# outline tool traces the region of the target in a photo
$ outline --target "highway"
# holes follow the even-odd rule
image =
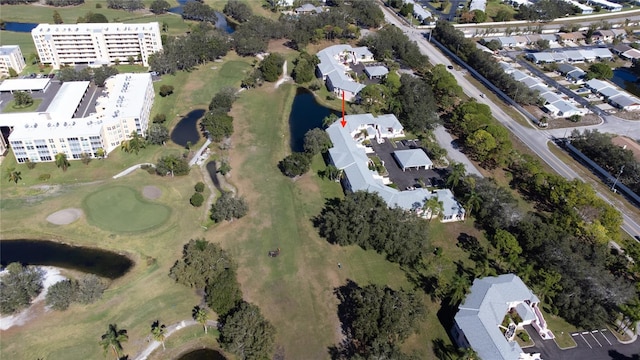
[[[568,129],[542,130],[535,127],[522,125],[504,112],[501,107],[485,96],[479,96],[486,90],[476,88],[464,75],[463,71],[451,71],[465,93],[479,102],[487,105],[491,108],[493,116],[534,152],[555,171],[560,175],[568,179],[578,178],[584,181],[574,170],[565,164],[548,149],[547,142],[555,137],[562,137]],[[403,20],[399,19],[393,11],[382,4],[381,8],[384,13],[386,21],[404,31],[409,38],[417,43],[422,53],[428,56],[432,64],[454,65],[451,61],[427,40],[424,33],[407,25]],[[580,128],[597,128],[602,132],[612,132],[628,136],[640,140],[640,123],[611,117],[605,117],[603,124]],[[622,213],[623,221],[622,229],[633,237],[640,236],[640,225],[634,215],[622,207],[615,204],[603,193],[596,191],[600,197],[617,208]]]

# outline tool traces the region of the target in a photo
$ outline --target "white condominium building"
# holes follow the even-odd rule
[[[162,50],[162,46],[159,26],[157,22],[133,24],[113,23],[48,24],[41,24],[32,30],[32,36],[39,56],[42,63],[51,65],[56,69],[63,65],[88,64],[111,64],[117,61],[126,62],[131,56],[137,61],[141,61],[142,65],[148,66],[148,60],[150,55]]]
[[[98,149],[103,149],[106,154],[119,147],[123,141],[130,139],[133,131],[145,137],[148,128],[150,112],[155,95],[151,75],[147,73],[120,74],[108,79],[105,86],[106,95],[88,100],[90,107],[95,100],[95,112],[76,118],[78,110],[87,106],[80,106],[87,92],[89,82],[68,82],[62,85],[56,96],[45,112],[35,113],[0,114],[0,125],[14,128],[9,137],[9,142],[18,163],[55,161],[55,154],[66,153],[68,160],[81,159],[83,152],[97,158]]]
[[[0,46],[0,77],[9,76],[9,69],[12,68],[18,73],[22,72],[26,65],[20,47],[16,45],[6,45],[4,46]]]

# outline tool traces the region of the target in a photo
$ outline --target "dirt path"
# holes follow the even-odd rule
[[[285,60],[283,67],[282,77],[275,83],[275,87],[276,89],[282,84],[287,81],[292,80],[292,78],[288,75],[287,70],[287,61]]]
[[[192,319],[184,320],[180,322],[171,325],[166,328],[165,336],[165,340],[173,334],[173,333],[186,327],[197,325],[201,327],[200,323],[199,323]],[[139,360],[146,360],[150,354],[163,344],[158,341],[153,340],[141,353],[137,355],[134,359]],[[218,325],[217,321],[208,320],[206,325],[212,327],[217,327]]]

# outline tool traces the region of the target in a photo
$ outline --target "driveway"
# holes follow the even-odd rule
[[[631,344],[623,344],[619,343],[613,334],[607,329],[599,329],[575,333],[571,334],[574,340],[578,344],[575,348],[564,350],[559,349],[554,341],[550,340],[542,340],[535,330],[530,326],[524,326],[535,343],[535,346],[523,349],[525,353],[540,353],[542,359],[575,360],[638,360],[640,352],[640,342],[636,341]]]
[[[414,169],[403,171],[391,153],[397,150],[403,150],[420,148],[418,141],[409,140],[398,141],[386,140],[384,143],[380,144],[372,140],[372,146],[376,154],[384,163],[385,167],[388,171],[390,180],[402,191],[413,186],[419,185],[419,181],[423,181],[426,186],[435,186],[440,187],[442,180],[446,173],[446,170],[442,169],[424,170],[426,169]],[[392,144],[392,141],[395,145],[395,148]]]

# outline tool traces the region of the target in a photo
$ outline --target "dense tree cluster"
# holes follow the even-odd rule
[[[429,61],[428,57],[422,54],[419,49],[417,44],[409,39],[398,27],[388,25],[374,33],[372,33],[361,40],[361,45],[367,46],[373,53],[376,59],[382,61],[386,59],[394,60],[399,59],[413,69],[422,70],[428,66]]]
[[[293,152],[278,163],[278,167],[285,176],[292,177],[300,176],[304,174],[309,170],[311,162],[310,154],[303,152]]]
[[[338,7],[347,14],[355,21],[356,25],[371,28],[376,28],[380,26],[384,23],[384,14],[375,0],[362,0],[358,1],[352,1],[343,3]]]
[[[161,74],[174,73],[179,70],[189,70],[196,66],[216,59],[227,54],[230,49],[230,43],[227,35],[214,27],[206,23],[201,23],[191,28],[191,33],[177,37],[167,37],[163,45],[163,51],[151,55],[149,59],[150,69]]]
[[[0,277],[0,313],[5,314],[10,314],[20,310],[29,306],[31,302],[41,291],[43,287],[44,271],[40,268],[28,266],[24,266],[19,263],[11,263],[6,268],[7,272],[4,276]]]
[[[107,23],[109,22],[105,15],[104,15],[100,13],[94,13],[90,11],[89,11],[83,16],[79,16],[76,21],[76,23]],[[55,12],[54,14],[54,22],[58,21],[62,21],[61,16],[59,19],[55,16]]]
[[[448,118],[447,124],[455,134],[459,136],[460,140],[466,146],[469,153],[474,159],[482,163],[483,166],[490,169],[499,166],[504,166],[509,161],[512,149],[512,144],[509,138],[508,130],[501,125],[496,124],[492,117],[490,108],[486,105],[472,101],[462,104],[454,109]]]
[[[15,91],[13,94],[14,105],[18,107],[27,107],[33,104],[34,102],[33,98],[32,97],[29,92],[23,91]]]
[[[273,350],[273,346],[275,339],[275,329],[271,323],[262,316],[259,308],[255,305],[242,301],[237,308],[222,321],[219,326],[220,336],[219,341],[224,349],[238,356],[239,359],[252,360],[262,360],[270,358],[270,354]]]
[[[303,51],[299,55],[294,61],[294,67],[292,73],[292,77],[297,84],[307,83],[315,79],[315,71],[316,67],[319,63],[319,59],[315,55],[311,55]]]
[[[303,145],[305,152],[313,156],[317,154],[326,152],[332,145],[332,143],[327,132],[319,128],[315,128],[310,130],[306,133],[304,137],[304,141]]]
[[[111,9],[123,10],[130,11],[140,10],[145,8],[144,2],[141,0],[107,0],[107,7]]]
[[[198,1],[191,1],[184,4],[183,9],[182,18],[184,19],[202,21],[206,21],[215,24],[217,20],[217,16],[215,10],[208,5]]]
[[[149,127],[147,133],[147,141],[152,144],[157,145],[164,145],[169,138],[169,133],[168,129],[164,125],[157,123],[152,123]]]
[[[185,158],[174,155],[168,155],[160,158],[156,165],[156,173],[161,176],[165,176],[169,175],[174,176],[181,176],[189,174],[190,170],[188,162]]]
[[[346,336],[346,342],[333,349],[334,356],[349,359],[355,358],[376,359],[398,359],[402,360],[411,358],[400,351],[399,346],[412,334],[417,330],[417,325],[422,319],[425,312],[420,298],[414,293],[402,290],[396,291],[386,286],[370,285],[362,287],[350,281],[345,285],[335,290],[340,302],[338,310],[343,330]]]
[[[345,13],[344,9],[334,7],[329,10],[319,14],[305,15],[295,15],[281,17],[280,23],[283,28],[287,38],[291,40],[293,47],[301,50],[310,43],[316,43],[323,40],[346,39],[344,40],[359,38],[360,30],[352,17]]]
[[[233,118],[228,113],[237,98],[237,89],[230,87],[225,87],[220,90],[212,99],[209,105],[209,110],[205,115],[201,123],[203,130],[206,131],[210,139],[217,142],[232,135],[233,131]]]
[[[354,193],[349,193],[343,200],[333,199],[329,200],[320,214],[314,220],[315,225],[319,230],[320,235],[332,243],[343,245],[358,245],[364,249],[374,249],[378,252],[386,254],[390,261],[408,265],[416,265],[421,261],[427,245],[428,223],[414,214],[399,208],[389,208],[385,201],[376,194],[359,191]]]
[[[437,107],[433,94],[432,88],[428,81],[424,79],[411,76],[407,74],[403,74],[400,78],[400,88],[397,97],[400,108],[399,114],[396,114],[401,121],[403,126],[409,131],[418,133],[433,129],[441,122],[436,111]]]
[[[605,63],[596,63],[589,66],[587,73],[585,76],[585,80],[590,80],[594,78],[604,80],[612,78],[614,74],[611,66]]]
[[[48,288],[46,298],[46,304],[55,310],[66,310],[72,303],[77,302],[84,304],[89,304],[94,302],[101,298],[103,293],[106,288],[106,284],[95,275],[90,274],[83,277],[81,281],[69,279],[58,282]]]
[[[46,4],[52,6],[58,7],[67,6],[72,6],[84,4],[86,2],[83,0],[46,0]]]
[[[92,68],[87,67],[79,70],[73,67],[62,67],[57,78],[62,82],[73,81],[94,81],[95,85],[101,87],[105,85],[105,82],[109,77],[117,75],[119,72],[117,68],[112,66],[103,65],[102,67]]]
[[[233,38],[232,44],[237,53],[242,56],[251,56],[267,51],[268,41],[272,39],[278,39],[284,37],[282,26],[277,22],[257,15],[253,15],[238,26],[232,36]]]
[[[581,133],[576,130],[572,133],[571,140],[571,144],[613,176],[620,174],[619,180],[637,194],[640,194],[640,163],[636,161],[632,151],[611,143],[611,135],[601,133],[596,130],[586,130]]]
[[[215,222],[230,221],[234,219],[238,219],[244,217],[248,212],[248,207],[245,201],[242,197],[235,197],[232,192],[223,191],[221,195],[212,206],[210,218]]]
[[[35,2],[40,0],[0,0],[0,4],[5,5],[10,5],[27,4]]]
[[[240,23],[247,21],[252,15],[252,11],[250,7],[244,2],[239,0],[228,0],[227,4],[223,7],[223,13],[228,16]]]
[[[457,54],[462,60],[469,64],[473,64],[474,69],[486,78],[490,80],[493,84],[517,102],[521,104],[535,104],[540,100],[537,92],[530,89],[522,83],[517,81],[503,70],[497,62],[495,62],[491,55],[484,52],[476,47],[476,43],[470,39],[467,39],[461,31],[457,30],[448,22],[441,20],[437,22],[433,32],[433,37],[453,52]]]
[[[535,4],[519,6],[517,14],[517,18],[521,20],[534,21],[550,21],[554,19],[575,14],[580,13],[574,5],[560,0],[539,0]]]
[[[149,10],[153,13],[157,15],[165,13],[171,8],[171,5],[165,0],[154,0],[150,5]]]
[[[265,81],[272,82],[276,82],[283,72],[283,66],[285,61],[284,57],[280,54],[276,53],[271,53],[263,59],[260,64],[259,68]]]

